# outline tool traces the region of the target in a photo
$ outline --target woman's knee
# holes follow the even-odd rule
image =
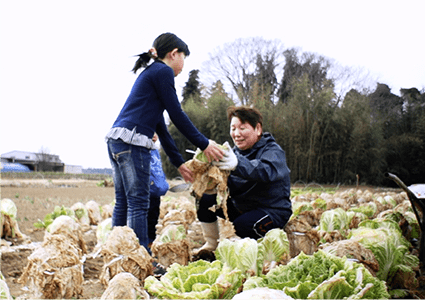
[[[237,235],[242,238],[249,237],[249,238],[258,239],[264,237],[267,232],[275,227],[274,223],[268,215],[260,214],[251,214],[247,213],[238,218],[234,220],[233,224]]]
[[[216,204],[216,195],[210,195],[204,194],[199,200],[197,210],[197,215],[198,219],[202,222],[213,222],[218,219],[217,218],[216,214],[212,211],[208,209]]]

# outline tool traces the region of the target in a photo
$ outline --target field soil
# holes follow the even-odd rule
[[[54,206],[60,206],[71,207],[74,203],[79,202],[86,203],[90,200],[95,200],[99,205],[110,204],[114,199],[114,188],[110,187],[100,187],[96,185],[100,181],[90,180],[46,180],[42,179],[22,180],[1,180],[1,198],[8,198],[13,200],[17,207],[17,211],[18,225],[21,232],[29,238],[30,244],[25,241],[9,239],[8,241],[13,251],[9,251],[7,247],[2,246],[1,271],[5,278],[11,293],[12,297],[24,297],[27,293],[23,285],[17,282],[28,262],[27,258],[33,251],[34,247],[43,240],[45,229],[36,229],[33,224],[39,220],[43,220],[46,215],[53,212]],[[99,276],[101,272],[103,264],[102,258],[88,259],[85,264],[83,295],[83,299],[100,298],[106,288],[99,281]],[[97,242],[95,232],[95,228],[85,232],[84,238],[90,254]],[[20,247],[12,247],[18,245]]]
[[[115,199],[113,187],[98,187],[99,180],[67,179],[63,180],[55,179],[50,180],[42,179],[1,179],[1,199],[8,198],[13,200],[17,207],[17,217],[19,229],[28,239],[23,240],[13,239],[2,240],[1,255],[1,271],[4,276],[13,297],[26,297],[28,292],[23,285],[17,282],[28,262],[27,258],[33,251],[36,246],[43,241],[45,230],[35,228],[33,224],[42,219],[48,214],[53,212],[55,206],[71,207],[76,202],[86,203],[90,200],[94,200],[101,206],[111,203]],[[103,260],[100,256],[95,259],[87,259],[85,263],[83,294],[82,299],[100,298],[106,288],[98,281],[102,270]],[[90,254],[97,243],[96,234],[96,227],[92,225],[92,228],[84,233],[84,238]],[[188,191],[180,193],[172,193],[176,198],[183,195],[189,197]],[[170,187],[177,183],[170,182]]]

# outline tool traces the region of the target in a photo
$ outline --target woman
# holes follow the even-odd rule
[[[230,196],[227,201],[228,215],[234,226],[237,235],[242,238],[247,237],[255,239],[261,238],[270,230],[274,228],[283,228],[289,219],[292,213],[290,197],[290,171],[287,167],[285,153],[270,133],[262,133],[262,115],[257,109],[245,106],[233,107],[228,108],[227,112],[230,123],[230,134],[236,147],[225,152],[222,161],[212,163],[224,170],[231,170],[228,182]],[[221,209],[215,213],[208,209],[216,203],[216,195],[210,195],[204,194],[200,200],[197,215],[201,223],[206,244],[198,251],[198,255],[204,251],[214,251],[217,247],[219,235],[217,216],[225,217]]]
[[[133,69],[134,74],[141,68],[145,68],[137,78],[127,99],[122,109],[106,137],[109,155],[113,171],[116,203],[114,209],[112,219],[112,226],[128,226],[134,230],[141,244],[148,250],[148,212],[150,204],[149,197],[151,149],[155,148],[152,139],[155,131],[158,135],[162,146],[173,165],[177,167],[185,181],[193,182],[192,173],[185,165],[184,161],[167,129],[163,115],[165,109],[175,125],[189,141],[204,151],[209,160],[219,160],[222,156],[222,151],[214,142],[209,140],[197,130],[182,109],[177,97],[173,79],[182,71],[185,57],[190,54],[188,47],[182,40],[172,33],[164,33],[156,38],[151,49],[147,52],[140,54]],[[153,57],[154,63],[148,64]]]

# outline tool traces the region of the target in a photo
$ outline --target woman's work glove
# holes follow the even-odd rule
[[[226,170],[231,171],[235,170],[238,164],[238,160],[235,154],[231,148],[228,142],[226,142],[222,145],[227,147],[226,151],[225,149],[224,152],[223,157],[221,160],[217,161],[213,161],[212,164],[216,166],[221,170]]]

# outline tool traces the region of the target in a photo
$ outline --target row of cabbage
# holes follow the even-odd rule
[[[213,262],[200,261],[171,265],[166,274],[160,279],[150,276],[145,281],[145,287],[148,292],[158,298],[215,298],[248,297],[245,293],[261,289],[271,293],[284,292],[286,296],[298,299],[333,299],[400,298],[412,296],[412,291],[418,288],[417,273],[419,266],[419,261],[411,242],[415,242],[419,237],[419,226],[409,201],[405,193],[376,193],[351,190],[344,192],[302,195],[292,198],[294,213],[284,230],[275,229],[269,232],[264,239],[257,241],[250,239],[222,239],[215,253],[217,260]]]
[[[28,258],[28,263],[18,281],[28,290],[28,298],[77,298],[82,296],[84,280],[84,269],[86,260],[98,257],[103,258],[103,265],[99,281],[105,286],[104,299],[141,298],[149,298],[141,284],[146,277],[153,274],[152,256],[145,248],[141,246],[133,230],[126,226],[112,228],[112,212],[114,203],[101,206],[91,200],[84,204],[80,202],[76,203],[71,207],[56,206],[52,213],[47,214],[43,220],[40,220],[33,226],[46,229],[43,241]],[[193,243],[194,231],[189,229],[192,239],[187,236],[188,227],[196,218],[195,207],[186,197],[179,198],[165,197],[162,202],[160,210],[160,220],[158,228],[159,235],[151,247],[155,257],[168,266],[177,262],[185,265],[190,259],[190,249],[199,244]],[[8,238],[29,239],[24,234],[20,233],[17,220],[17,207],[11,199],[1,199],[2,227],[7,229],[2,232],[2,238]],[[89,254],[84,235],[91,230],[96,230],[97,244]],[[3,280],[1,284],[7,286]]]
[[[262,240],[238,239],[233,236],[230,229],[226,235],[226,222],[221,222],[221,240],[215,253],[217,260],[212,262],[202,261],[191,262],[191,250],[201,245],[194,242],[199,231],[193,204],[183,197],[179,199],[168,197],[163,198],[157,237],[152,246],[152,255],[139,245],[134,233],[126,227],[112,229],[121,231],[110,234],[112,230],[110,217],[98,223],[97,230],[98,243],[96,255],[101,255],[104,260],[101,280],[110,291],[104,295],[118,295],[119,283],[112,289],[111,281],[118,282],[122,275],[128,281],[131,276],[134,282],[144,282],[144,289],[157,298],[187,298],[206,299],[247,297],[247,293],[259,290],[263,293],[280,293],[280,297],[302,299],[383,298],[406,297],[418,284],[415,275],[419,264],[417,256],[411,254],[411,242],[419,237],[419,228],[405,193],[377,194],[352,190],[344,193],[299,195],[293,198],[294,213],[285,230],[272,230]],[[152,256],[169,269],[159,280],[152,275]],[[59,234],[62,230],[53,230],[49,225],[43,245],[51,244],[52,233]],[[141,297],[147,297],[140,285],[134,284],[134,289],[123,289]],[[72,263],[82,269],[84,254]],[[78,238],[78,229],[67,223],[65,228],[72,228],[73,236]],[[73,298],[81,294],[81,288],[74,289]],[[81,218],[70,217],[76,224],[81,225]],[[80,238],[73,242],[83,248]],[[46,291],[46,285],[37,289]]]

